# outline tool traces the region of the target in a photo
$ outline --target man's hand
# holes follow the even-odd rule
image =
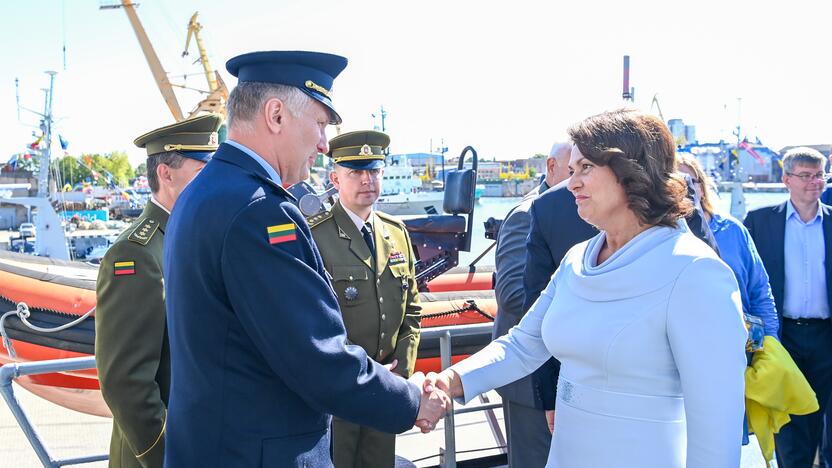
[[[427,433],[433,430],[438,422],[452,406],[451,400],[446,393],[431,386],[432,390],[426,392],[427,382],[423,373],[419,372],[413,374],[409,380],[418,386],[422,389],[422,394],[420,406],[415,425],[419,427],[422,433]]]
[[[426,375],[422,388],[426,392],[430,392],[437,389],[442,391],[452,398],[462,397],[464,393],[462,386],[461,380],[457,374],[451,369],[447,369],[438,374],[431,372]]]
[[[398,362],[397,359],[394,359],[391,363],[382,365],[387,369],[387,370],[392,372],[396,367]]]
[[[553,433],[554,428],[555,414],[555,410],[546,410],[545,413],[548,426],[550,433]]]

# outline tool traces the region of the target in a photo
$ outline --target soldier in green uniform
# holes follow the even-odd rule
[[[163,264],[164,233],[170,211],[179,195],[204,166],[218,146],[217,130],[223,121],[218,115],[206,115],[160,128],[139,137],[134,142],[139,148],[146,148],[148,177],[152,195],[140,217],[120,235],[101,261],[97,283],[96,338],[96,361],[102,394],[113,415],[113,424],[109,460],[109,467],[162,467],[164,458],[164,438],[167,403],[170,385],[170,358],[166,329]]]
[[[339,192],[339,199],[330,211],[308,218],[309,224],[338,298],[349,341],[363,348],[369,356],[406,378],[414,371],[420,334],[420,319],[421,309],[415,277],[415,256],[405,225],[396,218],[372,209],[380,194],[384,162],[384,151],[390,140],[386,134],[375,131],[360,131],[339,135],[329,142],[334,168],[329,177]],[[333,418],[333,459],[336,468],[394,467],[395,461],[395,436]]]

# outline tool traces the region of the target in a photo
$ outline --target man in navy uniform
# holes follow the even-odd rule
[[[307,178],[309,157],[328,151],[325,126],[341,122],[329,96],[335,77],[347,66],[345,57],[312,52],[256,52],[232,58],[225,67],[239,80],[228,101],[229,134],[201,175],[182,194],[168,226],[165,261],[168,318],[172,360],[172,384],[167,427],[166,465],[173,467],[330,467],[330,414],[386,432],[398,433],[410,429],[418,419],[423,430],[431,429],[450,403],[442,392],[428,393],[372,360],[360,347],[349,345],[337,301],[309,227],[284,186]]]

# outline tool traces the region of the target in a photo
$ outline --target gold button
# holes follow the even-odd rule
[[[354,277],[353,276],[349,276],[349,280],[352,281],[354,280]]]
[[[380,297],[379,300],[380,303],[383,303],[383,297]]]
[[[383,349],[379,349],[379,355],[382,355],[383,353]]]
[[[384,338],[385,334],[383,331],[381,334],[381,338]]]
[[[386,315],[384,314],[382,314],[381,317],[382,320],[385,320],[386,319]]]

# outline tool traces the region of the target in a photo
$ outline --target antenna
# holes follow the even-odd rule
[[[630,55],[623,55],[623,82],[622,97],[625,101],[634,102],[634,87],[630,86]]]
[[[20,120],[20,106],[19,85],[19,80],[16,76],[15,81],[16,105],[17,107],[17,118],[19,122]]]

